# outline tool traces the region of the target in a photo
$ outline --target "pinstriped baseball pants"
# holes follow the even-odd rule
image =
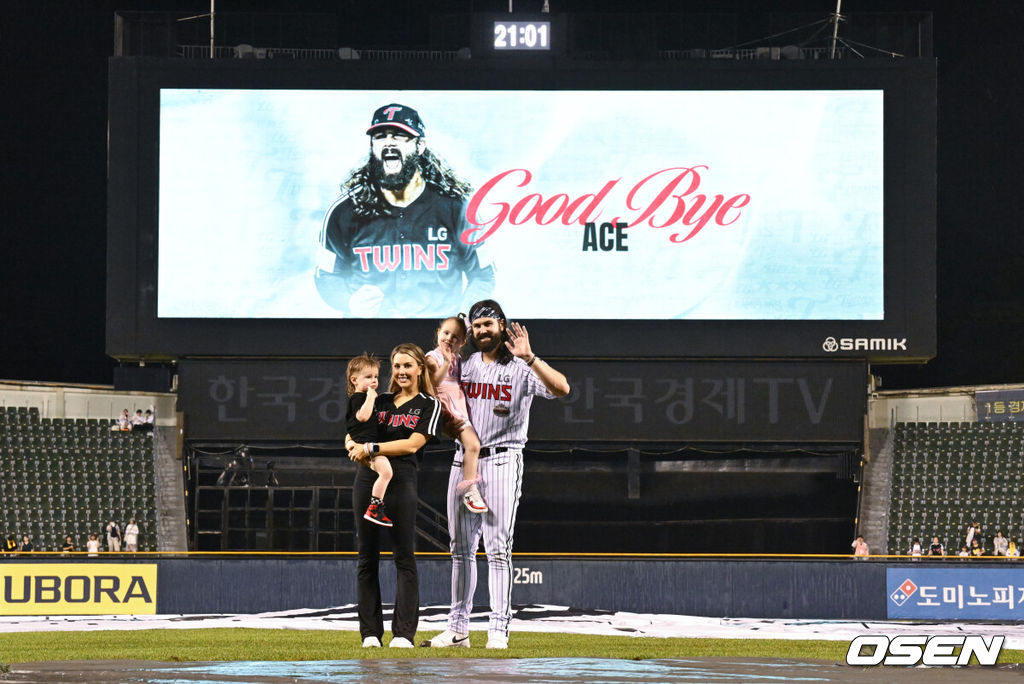
[[[452,558],[452,602],[448,624],[449,630],[462,634],[468,633],[477,576],[475,555],[482,536],[488,563],[488,586],[491,612],[489,619],[488,631],[507,635],[511,612],[512,565],[511,556],[516,516],[521,493],[523,469],[522,450],[509,450],[479,460],[478,469],[481,480],[480,491],[489,509],[485,514],[474,514],[467,510],[456,490],[457,485],[462,481],[461,454],[457,453],[451,469],[448,489],[447,510]]]

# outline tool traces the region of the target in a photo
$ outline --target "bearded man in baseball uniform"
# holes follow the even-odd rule
[[[318,290],[325,302],[349,317],[364,318],[444,317],[465,309],[468,304],[493,292],[494,267],[481,265],[477,246],[464,243],[460,237],[469,227],[465,217],[465,204],[472,188],[427,148],[424,124],[415,109],[399,104],[389,104],[376,109],[369,128],[370,148],[368,160],[342,183],[342,193],[326,214],[320,238],[321,247],[314,279]]]
[[[461,451],[456,452],[448,485],[447,508],[452,558],[452,603],[446,631],[421,645],[435,647],[469,647],[469,621],[476,584],[476,552],[482,535],[488,562],[488,585],[491,611],[489,619],[487,648],[507,649],[511,606],[512,571],[511,557],[514,529],[523,476],[523,450],[526,443],[530,408],[534,395],[550,399],[567,395],[570,390],[567,378],[533,353],[526,327],[514,322],[508,323],[500,306],[493,299],[476,302],[470,309],[471,341],[477,350],[463,363],[461,382],[467,401],[470,418],[482,444],[478,464],[482,491],[490,510],[482,514],[473,514],[462,506],[458,486],[462,479]]]

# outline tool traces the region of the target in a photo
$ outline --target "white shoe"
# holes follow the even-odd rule
[[[363,639],[362,644],[362,648],[380,648],[381,644],[380,640],[375,636],[368,636]]]
[[[443,648],[449,647],[466,648],[470,647],[469,635],[456,633],[449,630],[445,630],[440,634],[429,640],[420,644],[424,647]]]
[[[389,646],[391,648],[412,648],[414,647],[413,643],[409,640],[403,637],[395,637],[390,641]]]
[[[486,649],[508,649],[508,638],[506,635],[497,633],[488,633],[488,640],[486,644]]]
[[[479,492],[477,487],[474,483],[467,490],[463,496],[463,503],[470,512],[478,514],[486,513],[488,509]]]

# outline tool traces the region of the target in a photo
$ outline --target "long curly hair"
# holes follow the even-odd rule
[[[341,191],[352,203],[354,214],[362,218],[376,218],[393,215],[394,208],[385,198],[378,183],[374,182],[369,161],[351,172],[341,185]],[[418,155],[418,164],[420,173],[426,184],[442,195],[455,199],[462,200],[472,193],[473,188],[466,180],[457,175],[449,165],[427,148]]]

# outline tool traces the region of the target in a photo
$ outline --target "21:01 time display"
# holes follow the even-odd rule
[[[493,46],[495,50],[550,50],[550,22],[503,22],[495,21],[494,26],[494,41]]]

